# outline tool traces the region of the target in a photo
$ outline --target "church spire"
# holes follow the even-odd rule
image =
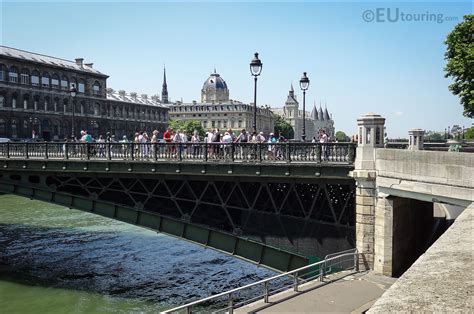
[[[166,70],[164,66],[163,79],[162,91],[161,95],[162,103],[167,104],[168,102],[168,93],[167,89],[166,74]]]

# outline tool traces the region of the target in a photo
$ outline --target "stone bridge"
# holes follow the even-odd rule
[[[404,272],[430,245],[433,234],[432,228],[434,221],[433,204],[446,204],[467,207],[474,199],[474,154],[470,153],[427,151],[423,151],[423,131],[415,128],[409,132],[410,143],[408,150],[387,149],[383,148],[384,118],[375,114],[368,114],[358,119],[359,139],[355,168],[351,175],[356,179],[356,237],[357,247],[362,254],[366,265],[378,272],[392,276],[397,276]]]

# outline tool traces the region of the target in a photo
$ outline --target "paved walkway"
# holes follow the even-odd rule
[[[300,292],[286,291],[271,297],[267,304],[262,301],[256,302],[247,306],[235,310],[236,313],[322,313],[333,312],[342,313],[361,313],[365,311],[394,283],[396,279],[375,274],[371,272],[365,272],[356,274],[350,273],[344,275],[346,276],[331,282],[327,279],[325,283],[315,282],[300,286]]]

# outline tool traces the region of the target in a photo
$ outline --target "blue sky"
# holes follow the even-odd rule
[[[313,102],[326,104],[335,121],[336,129],[351,133],[356,132],[356,118],[367,112],[375,112],[385,116],[389,137],[405,137],[409,128],[423,128],[429,130],[443,130],[449,125],[457,124],[468,126],[474,121],[462,117],[462,108],[457,97],[448,92],[449,79],[444,78],[444,40],[463,15],[472,13],[472,2],[352,2],[231,2],[115,2],[41,2],[3,1],[1,10],[2,18],[1,41],[3,45],[68,59],[81,57],[109,76],[108,87],[152,95],[161,92],[163,64],[167,67],[168,90],[172,100],[199,101],[202,84],[215,67],[228,84],[231,98],[247,102],[253,101],[253,82],[248,68],[254,52],[259,52],[264,67],[259,79],[258,104],[282,108],[292,81],[302,107],[302,94],[297,85],[303,71],[307,72],[311,81],[307,96],[307,110],[311,110]],[[402,21],[400,13],[407,15],[424,14],[442,14],[443,21]],[[370,19],[370,12],[378,13],[379,21],[365,22],[363,17]],[[392,20],[398,7],[398,21],[388,22],[386,15],[390,9]]]

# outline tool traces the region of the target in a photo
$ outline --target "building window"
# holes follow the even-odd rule
[[[5,79],[5,69],[3,65],[0,65],[0,81],[4,81]]]
[[[39,86],[39,73],[36,71],[34,71],[31,76],[31,84],[34,86]]]
[[[85,93],[85,84],[83,80],[80,80],[78,86],[78,92],[81,93]]]
[[[41,79],[42,87],[47,88],[51,87],[50,86],[50,81],[49,74],[45,72],[44,72]]]
[[[29,73],[27,69],[23,69],[20,76],[20,83],[23,84],[28,85],[29,83]]]
[[[69,83],[68,85],[68,80],[66,76],[62,76],[61,81],[61,88],[62,90],[66,90],[66,92],[69,88],[68,87]]]
[[[10,69],[9,74],[9,82],[16,83],[18,83],[18,72],[16,68],[12,66]]]
[[[77,82],[73,77],[70,81],[70,85],[72,88],[73,84],[76,89],[78,88]]]
[[[93,94],[95,95],[99,95],[101,94],[100,90],[100,86],[99,82],[96,81],[93,86]]]
[[[6,128],[5,124],[6,124],[4,119],[0,119],[0,133],[1,135],[5,135],[5,126]]]
[[[52,88],[59,89],[59,78],[57,74],[54,74],[51,81]]]

